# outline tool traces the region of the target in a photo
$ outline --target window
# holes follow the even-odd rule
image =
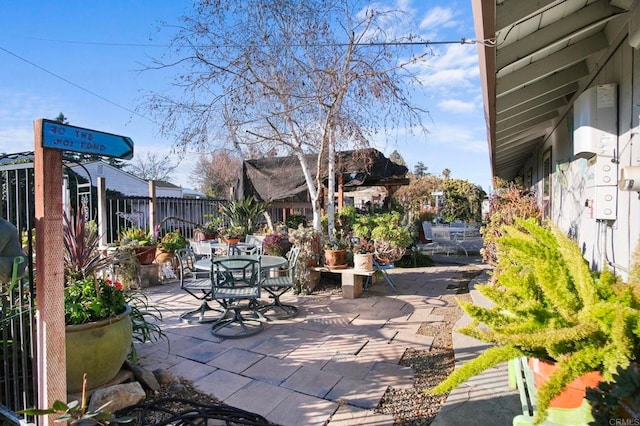
[[[545,218],[548,218],[550,216],[551,208],[551,200],[552,186],[551,182],[552,176],[552,162],[551,147],[543,153],[542,167],[543,189],[542,193],[543,205],[543,213]]]

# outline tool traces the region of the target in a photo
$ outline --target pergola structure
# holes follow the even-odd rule
[[[272,205],[284,209],[310,208],[310,200],[307,187],[299,160],[296,156],[286,156],[247,160],[243,162],[242,177],[236,192],[236,197],[245,198],[251,196],[261,201],[270,201]],[[408,171],[407,167],[394,163],[377,150],[371,148],[357,151],[342,151],[337,153],[336,164],[336,189],[338,209],[344,205],[345,192],[376,186],[385,188],[391,196],[400,186],[409,184],[409,180],[406,176]],[[313,174],[315,174],[317,159],[317,155],[308,155],[307,160]],[[327,164],[321,164],[324,186],[327,182]]]

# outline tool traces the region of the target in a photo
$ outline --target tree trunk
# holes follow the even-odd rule
[[[304,153],[300,151],[296,151],[296,154],[299,160],[309,192],[311,200],[313,212],[313,227],[317,230],[321,230],[320,200],[319,201],[320,191],[316,186]],[[320,161],[320,156],[317,160]]]
[[[330,136],[328,146],[328,180],[327,201],[328,231],[329,240],[333,243],[335,242],[335,206],[334,202],[335,194],[335,143]]]

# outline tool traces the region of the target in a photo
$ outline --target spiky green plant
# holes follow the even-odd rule
[[[430,392],[437,393],[448,392],[469,378],[491,367],[518,356],[545,358],[555,360],[558,368],[538,391],[538,409],[536,423],[544,419],[551,400],[576,378],[589,371],[601,371],[605,379],[610,379],[618,366],[624,367],[637,356],[640,345],[640,300],[631,285],[613,285],[613,275],[605,272],[598,276],[591,272],[577,245],[555,227],[545,227],[532,220],[517,220],[516,224],[503,227],[501,236],[497,241],[498,259],[493,282],[475,287],[495,304],[492,308],[485,308],[463,302],[459,303],[474,321],[459,331],[465,334],[496,345],[457,370]]]
[[[225,217],[232,227],[242,228],[241,235],[254,234],[257,219],[265,212],[269,205],[269,203],[265,201],[259,201],[252,196],[250,196],[242,200],[234,201],[230,201],[221,208],[221,214]]]

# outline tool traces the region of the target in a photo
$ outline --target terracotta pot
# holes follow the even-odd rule
[[[135,252],[138,262],[142,265],[147,265],[152,264],[155,258],[156,254],[156,245],[152,246],[144,246],[135,248]]]
[[[69,325],[65,327],[66,348],[67,392],[70,393],[82,391],[83,374],[87,374],[87,388],[92,389],[102,385],[113,379],[119,372],[130,349],[132,338],[132,323],[130,317],[131,309],[128,305],[125,312],[113,318],[80,325]]]
[[[360,271],[373,271],[373,253],[364,253],[362,254],[358,253],[354,253],[354,269]]]
[[[580,407],[585,396],[585,391],[587,387],[596,387],[599,382],[603,380],[602,374],[597,371],[584,374],[573,381],[557,396],[550,403],[550,408],[575,408]],[[535,358],[528,358],[528,364],[533,373],[535,385],[539,389],[548,379],[548,378],[557,368],[555,363]]]
[[[176,256],[174,252],[158,247],[155,254],[155,258],[154,263],[160,264],[161,265],[167,263],[165,262],[169,262],[173,265],[175,262]]]
[[[222,238],[222,242],[223,241],[231,246],[236,245],[240,242],[240,238]]]
[[[330,267],[333,266],[341,266],[346,264],[346,250],[342,249],[343,250],[334,250],[324,249],[325,261],[325,265]]]

